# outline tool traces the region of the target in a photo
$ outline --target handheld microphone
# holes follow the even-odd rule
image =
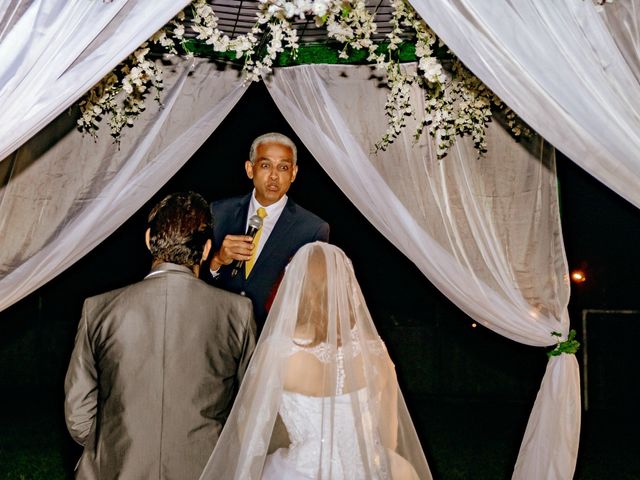
[[[250,236],[254,238],[258,231],[262,227],[263,219],[257,215],[252,215],[254,216],[250,217],[245,235]],[[231,277],[235,277],[238,273],[243,267],[245,262],[244,260],[237,260],[234,265],[233,269],[231,273]]]

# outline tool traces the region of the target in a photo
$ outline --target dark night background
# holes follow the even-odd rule
[[[472,321],[441,295],[426,278],[366,221],[327,176],[298,140],[300,173],[289,194],[299,203],[331,223],[331,241],[350,255],[373,316],[395,362],[401,384],[435,479],[510,478],[528,417],[547,363],[546,350],[518,344],[483,328],[472,328]],[[242,168],[252,138],[268,131],[279,131],[297,138],[276,108],[263,85],[256,83],[198,152],[162,190],[89,255],[25,299],[0,314],[0,478],[66,478],[80,452],[65,431],[62,408],[63,380],[84,298],[140,280],[149,270],[150,258],[143,241],[146,213],[165,194],[180,190],[196,190],[210,200],[247,192],[251,186]],[[640,212],[559,154],[558,167],[564,237],[570,268],[583,267],[589,279],[582,285],[573,285],[570,312],[579,340],[583,342],[582,309],[640,310],[637,269],[640,264]],[[635,430],[640,394],[637,384],[640,368],[634,345],[640,331],[640,313],[630,314],[591,315],[587,318],[589,410],[583,413],[582,436],[576,478],[640,478],[640,461],[635,458],[640,446]],[[577,354],[582,367],[583,349]]]

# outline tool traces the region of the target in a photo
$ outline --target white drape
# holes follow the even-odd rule
[[[102,133],[96,143],[90,136],[82,136],[75,128],[75,115],[63,114],[0,164],[0,231],[2,235],[2,247],[0,251],[0,311],[40,286],[86,254],[124,222],[169,180],[220,124],[245,91],[239,72],[230,68],[223,70],[206,60],[178,60],[173,67],[165,67],[165,87],[162,107],[152,100],[133,128],[125,130],[119,148],[106,133],[106,121],[101,128]]]
[[[0,123],[2,130],[0,137],[0,161],[7,156],[71,105],[128,55],[179,12],[190,0],[159,0],[148,2],[129,0],[97,1],[77,0],[17,0],[0,7]]]
[[[489,130],[487,158],[477,159],[472,144],[467,140],[459,141],[445,160],[437,161],[431,140],[427,140],[414,147],[410,129],[385,153],[373,154],[373,144],[384,132],[385,120],[382,114],[386,93],[369,67],[351,67],[316,65],[278,70],[268,85],[271,95],[287,120],[310,151],[340,188],[374,225],[422,270],[434,284],[463,310],[487,327],[514,340],[531,345],[546,346],[554,344],[551,331],[558,331],[566,338],[569,326],[567,311],[569,289],[567,269],[560,227],[553,151],[539,138],[526,145],[516,143],[495,122]],[[575,466],[578,445],[580,414],[578,366],[574,355],[564,355],[550,361],[528,425],[516,468],[515,478],[571,478]],[[414,90],[414,99],[420,108],[421,93]]]
[[[640,0],[626,0],[622,1],[617,1],[607,5],[600,11],[605,21],[608,29],[626,62],[628,66],[633,72],[636,79],[640,81]]]
[[[640,83],[638,56],[638,30],[640,0],[623,0],[604,7],[604,13],[599,13],[591,1],[577,0],[550,1],[530,0],[496,1],[476,0],[410,0],[413,6],[426,22],[470,69],[521,117],[546,139],[580,166],[632,203],[640,207]]]

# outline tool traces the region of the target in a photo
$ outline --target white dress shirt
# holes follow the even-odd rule
[[[249,218],[254,215],[257,215],[257,210],[261,207],[265,209],[268,215],[263,219],[262,232],[258,243],[255,257],[256,261],[268,239],[285,207],[288,198],[286,194],[283,197],[273,204],[266,207],[262,206],[257,200],[255,196],[255,189],[254,189],[250,200],[245,228],[245,233],[248,226]]]

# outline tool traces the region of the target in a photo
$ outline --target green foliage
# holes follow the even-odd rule
[[[213,45],[207,44],[201,41],[193,39],[185,39],[180,46],[184,51],[184,53],[190,53],[197,57],[204,57],[228,60],[233,61],[244,62],[243,58],[237,60],[235,51],[219,52],[214,51]]]
[[[295,55],[291,50],[287,49],[279,55],[276,61],[276,66],[283,67],[310,64],[366,64],[370,63],[367,59],[369,53],[365,50],[358,50],[352,49],[349,53],[349,57],[345,59],[338,57],[344,46],[336,42],[327,42],[315,44],[301,44]],[[206,57],[226,60],[240,63],[244,62],[244,58],[237,59],[234,51],[220,52],[215,52],[213,46],[194,39],[187,39],[182,44],[184,51],[199,57]],[[411,42],[404,42],[398,46],[396,54],[400,62],[413,62],[417,60],[415,53],[415,44]],[[378,44],[376,53],[381,54],[388,52],[388,42]]]
[[[562,335],[558,332],[551,332],[551,336],[557,337],[557,344],[555,348],[547,353],[548,357],[558,356],[564,353],[567,354],[576,354],[581,344],[576,340],[575,341],[576,331],[571,329],[568,336],[567,340],[563,341],[559,341]]]
[[[29,403],[30,409],[0,402],[0,407],[5,415],[0,420],[0,480],[67,480],[71,477],[66,470],[62,447],[68,439],[68,433],[63,430],[62,419],[62,412],[57,409],[43,409]],[[12,414],[18,410],[18,415]]]

